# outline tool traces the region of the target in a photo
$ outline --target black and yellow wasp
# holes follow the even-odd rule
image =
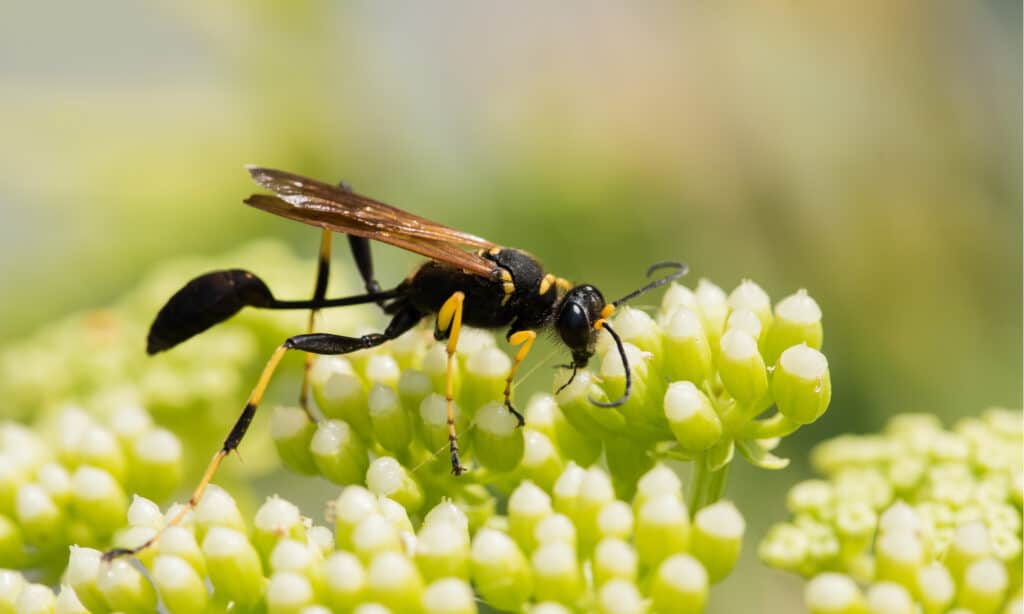
[[[253,180],[274,194],[254,194],[244,201],[252,207],[323,229],[314,294],[311,300],[285,301],[276,299],[266,284],[253,273],[239,269],[209,272],[192,280],[170,298],[154,320],[146,341],[149,355],[168,349],[229,318],[244,307],[311,310],[308,333],[289,337],[270,357],[237,422],[213,458],[187,506],[170,524],[177,524],[187,511],[195,506],[223,458],[237,448],[253,418],[272,375],[286,352],[296,349],[307,353],[306,376],[314,354],[339,355],[375,347],[406,333],[427,316],[435,316],[435,339],[447,341],[448,370],[447,389],[449,442],[453,474],[461,474],[453,411],[452,363],[462,325],[491,329],[508,327],[507,340],[519,348],[506,381],[504,399],[506,407],[523,423],[510,398],[512,379],[540,330],[553,329],[572,353],[570,383],[578,368],[584,368],[593,354],[599,330],[606,330],[615,342],[625,370],[626,386],[622,398],[608,404],[591,399],[596,406],[613,407],[623,404],[630,395],[630,371],[622,341],[608,321],[616,305],[686,274],[686,266],[677,262],[659,262],[648,269],[648,276],[659,268],[671,268],[673,272],[617,300],[607,303],[599,290],[590,284],[574,285],[545,271],[536,258],[521,250],[499,246],[480,237],[445,226],[356,193],[344,184],[333,185],[280,170],[248,167]],[[313,332],[317,309],[368,303],[377,303],[392,319],[383,332],[354,337]],[[332,234],[346,234],[367,294],[332,299],[326,297]],[[430,258],[393,289],[383,290],[374,277],[369,240],[390,244]],[[135,549],[109,551],[108,557],[139,552],[159,539],[159,535]],[[308,410],[306,378],[300,392],[300,404]]]

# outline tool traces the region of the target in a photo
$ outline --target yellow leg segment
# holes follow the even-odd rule
[[[536,337],[536,332],[531,330],[519,331],[510,336],[508,340],[512,346],[521,346],[515,357],[513,365],[506,380],[504,392],[504,402],[507,409],[517,417],[520,427],[525,424],[523,416],[514,407],[511,402],[511,386],[516,372],[520,364],[525,358],[529,352]]]
[[[322,233],[317,268],[317,275],[314,288],[313,301],[322,300],[326,295],[332,247],[332,232],[325,229]],[[316,421],[309,407],[309,378],[314,359],[313,353],[306,353],[302,381],[299,396],[299,405],[307,414],[311,420]],[[307,333],[313,333],[319,309],[312,309],[309,314],[307,329]]]
[[[448,342],[446,347],[447,359],[446,390],[447,412],[447,419],[452,469],[453,475],[461,475],[464,470],[459,461],[454,415],[453,363],[461,328],[464,297],[463,292],[456,292],[444,303],[438,313],[436,325],[436,333],[448,335]]]
[[[257,408],[262,399],[271,378],[288,348],[284,345],[277,348],[267,363],[242,412],[226,439],[222,448],[215,453],[203,476],[186,505],[170,520],[166,526],[141,545],[131,549],[113,549],[104,553],[103,558],[108,561],[121,556],[137,554],[158,542],[166,528],[179,525],[188,513],[196,507],[224,458],[238,446],[254,416]]]

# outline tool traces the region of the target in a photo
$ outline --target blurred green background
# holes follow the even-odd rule
[[[833,434],[877,429],[893,411],[930,411],[949,421],[994,404],[1018,407],[1022,404],[1021,9],[1020,2],[726,3],[721,5],[548,3],[203,2],[55,1],[5,3],[0,29],[0,297],[0,344],[17,339],[62,313],[109,302],[157,262],[178,254],[213,254],[262,236],[284,237],[310,257],[318,244],[317,231],[243,207],[239,201],[253,190],[242,164],[258,163],[352,184],[361,192],[504,244],[526,248],[563,276],[595,283],[614,297],[636,287],[648,262],[676,257],[691,264],[691,283],[705,276],[729,290],[745,277],[758,281],[776,300],[804,286],[823,307],[835,398],[827,417],[785,442],[783,452],[796,460],[790,471],[766,475],[739,464],[728,488],[750,523],[744,566],[712,595],[712,612],[747,611],[772,602],[785,612],[797,607],[799,581],[760,567],[751,555],[765,525],[783,517],[783,490],[808,472],[805,453],[814,442]],[[388,247],[374,250],[384,283],[402,277],[417,259]],[[538,374],[526,387],[545,388],[548,376]]]

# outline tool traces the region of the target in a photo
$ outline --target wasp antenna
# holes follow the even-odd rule
[[[596,400],[591,397],[589,399],[591,403],[597,406],[605,408],[614,408],[623,405],[630,397],[632,384],[629,363],[622,340],[606,322],[602,327],[608,331],[614,340],[620,356],[624,370],[625,376],[625,389],[623,395],[615,401],[606,403]]]
[[[675,271],[644,286],[634,291],[619,299],[612,302],[615,307],[642,294],[649,291],[671,282],[685,275],[688,271],[688,267],[685,263],[674,261],[664,261],[653,264],[647,269],[646,275],[649,279],[653,273],[658,270],[664,268],[674,268]]]

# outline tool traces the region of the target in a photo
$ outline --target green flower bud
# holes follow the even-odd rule
[[[648,314],[638,309],[625,306],[616,311],[614,323],[616,329],[623,341],[629,342],[644,352],[650,353],[657,357],[662,356],[662,340],[657,324]]]
[[[668,286],[663,295],[658,314],[658,320],[659,324],[664,325],[664,319],[670,316],[675,309],[680,307],[692,310],[697,310],[697,305],[696,298],[692,290],[675,282]]]
[[[337,420],[328,420],[318,424],[310,446],[315,463],[323,476],[336,484],[349,484],[361,482],[369,464],[366,448],[363,442],[348,423]]]
[[[416,416],[423,399],[433,392],[433,385],[429,376],[420,370],[407,368],[402,371],[397,384],[397,390],[401,404],[409,416]]]
[[[1005,598],[1009,583],[1009,579],[1005,568],[997,559],[987,558],[972,562],[966,569],[957,599],[958,606],[978,614],[993,614],[999,611],[999,607]]]
[[[757,284],[750,280],[744,280],[729,294],[728,303],[733,313],[740,311],[746,311],[755,315],[759,320],[762,330],[768,330],[773,322],[773,318],[770,299],[766,292]]]
[[[467,357],[464,367],[462,384],[459,395],[462,407],[473,415],[484,405],[502,397],[506,379],[512,363],[508,355],[498,348],[490,345],[476,351],[469,351],[465,353]]]
[[[719,364],[719,373],[723,383],[730,395],[743,405],[752,405],[760,402],[768,391],[767,371],[764,360],[758,350],[756,340],[747,333],[736,329],[730,329],[723,334],[720,341]]]
[[[89,610],[84,606],[78,598],[73,589],[66,585],[62,585],[56,599],[55,603],[54,614],[90,614]]]
[[[478,610],[472,589],[464,580],[456,578],[444,578],[435,581],[424,589],[422,601],[424,614],[476,614]]]
[[[315,525],[307,529],[306,540],[310,547],[319,553],[322,557],[331,554],[335,549],[334,533],[328,527],[320,525]]]
[[[789,419],[802,424],[808,424],[814,421],[824,413],[831,399],[831,386],[827,360],[823,354],[805,345],[797,345],[787,349],[781,354],[772,382],[772,392],[780,412]]]
[[[56,505],[63,506],[69,503],[72,495],[72,489],[71,476],[63,466],[57,463],[50,462],[42,465],[38,468],[36,476],[37,482],[50,496]]]
[[[583,592],[584,585],[575,550],[570,544],[554,542],[540,545],[534,552],[531,558],[533,573],[535,596],[538,600],[556,601],[572,608]]]
[[[86,464],[107,471],[116,481],[122,481],[125,476],[125,459],[121,447],[113,434],[107,429],[97,425],[90,425],[82,434],[78,444],[79,463]]]
[[[599,614],[646,614],[646,609],[643,599],[635,585],[631,582],[620,579],[613,579],[602,586],[598,592],[597,605]]]
[[[890,582],[881,582],[871,586],[867,592],[866,604],[868,611],[872,614],[917,614],[917,608],[909,592],[901,585]]]
[[[25,585],[18,597],[15,609],[18,614],[54,614],[56,606],[56,597],[52,590],[47,586],[40,584],[30,583]]]
[[[63,409],[55,416],[51,428],[57,456],[61,463],[73,468],[80,464],[80,455],[79,446],[83,435],[93,424],[92,417],[85,411],[78,407],[71,406]]]
[[[615,492],[608,474],[599,467],[595,466],[588,469],[581,483],[577,503],[575,520],[580,540],[580,544],[584,552],[589,552],[601,537],[598,522],[599,515],[606,506],[615,500]]]
[[[805,480],[795,485],[787,494],[787,507],[793,515],[809,514],[823,521],[830,521],[834,507],[834,492],[830,483],[823,480]]]
[[[372,431],[369,414],[366,409],[366,394],[363,383],[356,374],[350,362],[346,358],[334,357],[320,357],[316,360],[310,377],[313,391],[318,406],[326,417],[343,421],[351,426],[362,440],[372,441]]]
[[[748,333],[754,340],[761,341],[763,329],[761,321],[756,314],[749,310],[745,309],[739,309],[731,312],[727,320],[725,330],[735,329]]]
[[[876,575],[878,580],[889,580],[908,587],[913,587],[919,569],[924,565],[926,553],[921,539],[911,533],[899,531],[889,531],[882,533],[876,541],[875,547],[877,564]]]
[[[62,544],[64,538],[63,515],[50,496],[41,486],[34,484],[28,484],[23,486],[18,490],[16,503],[16,517],[26,541],[30,544],[44,551],[50,550]]]
[[[137,404],[133,403],[119,405],[111,414],[108,421],[111,431],[118,440],[122,448],[127,450],[132,448],[134,441],[139,437],[152,429],[153,425],[152,419],[148,412]]]
[[[271,435],[280,458],[285,467],[300,474],[309,475],[316,475],[318,471],[311,449],[312,440],[317,429],[316,424],[311,420],[305,411],[297,407],[278,406],[274,408],[271,420]]]
[[[367,576],[367,593],[369,599],[376,601],[397,612],[419,612],[424,586],[415,566],[404,555],[394,552],[384,552],[376,556],[368,567]]]
[[[322,582],[319,575],[322,558],[320,550],[307,542],[286,538],[278,542],[270,555],[268,569],[274,573],[283,572],[292,572],[302,575],[309,581],[312,588],[319,589]]]
[[[822,316],[820,307],[802,288],[796,293],[781,300],[775,307],[775,319],[768,332],[765,347],[765,358],[770,363],[774,363],[784,350],[797,344],[805,344],[814,349],[821,350],[823,336],[821,320]]]
[[[948,570],[941,563],[935,562],[920,569],[917,574],[913,593],[917,595],[924,614],[939,614],[947,611],[952,604],[956,591],[956,586]]]
[[[524,477],[536,483],[545,490],[550,491],[565,465],[558,451],[545,433],[526,428],[523,432],[524,450],[520,468]]]
[[[168,430],[157,428],[140,435],[135,441],[130,455],[131,461],[128,484],[132,491],[157,500],[166,499],[174,493],[181,484],[183,467],[181,443],[175,435]]]
[[[713,356],[711,347],[701,319],[695,312],[684,308],[678,308],[668,314],[664,324],[664,355],[662,359],[666,378],[672,381],[689,381],[699,385],[708,380],[712,372]]]
[[[76,517],[85,521],[100,535],[109,535],[117,528],[125,523],[125,511],[128,505],[127,498],[120,485],[112,475],[101,469],[88,466],[81,466],[75,472],[72,478],[72,506]]]
[[[243,534],[247,531],[246,524],[234,499],[222,488],[215,484],[210,484],[207,488],[193,511],[194,520],[197,531],[197,537],[202,541],[211,527],[222,527],[231,528]]]
[[[200,612],[205,609],[208,599],[207,590],[203,580],[189,563],[183,559],[172,555],[161,554],[155,558],[152,568],[152,577],[160,593],[160,597],[169,611],[173,614],[184,614],[192,612]]]
[[[944,562],[952,574],[958,581],[962,581],[967,568],[974,562],[988,557],[991,553],[991,544],[988,530],[981,521],[973,521],[958,527],[955,532],[954,539],[946,555]]]
[[[500,402],[490,402],[479,409],[474,422],[475,426],[472,430],[473,445],[477,458],[484,467],[497,472],[507,472],[517,468],[522,459],[524,451],[523,433],[518,424],[518,420]]]
[[[665,494],[649,499],[639,510],[636,517],[635,536],[635,543],[641,563],[649,567],[656,567],[665,559],[674,554],[684,551],[689,543],[689,520],[686,507],[676,494]]]
[[[708,397],[689,381],[678,381],[670,384],[664,398],[664,411],[670,427],[681,448],[688,452],[698,452],[706,450],[718,442],[722,435],[722,424]]]
[[[280,571],[274,573],[269,580],[266,593],[266,601],[268,612],[276,614],[299,614],[306,607],[311,604],[314,598],[313,588],[309,580],[304,576],[298,573],[289,571]]]
[[[620,433],[626,429],[626,417],[616,408],[604,408],[596,407],[591,403],[590,398],[608,402],[608,395],[598,383],[593,374],[587,370],[580,370],[569,384],[557,392],[556,399],[563,415],[571,426],[587,439],[599,441],[608,436]],[[569,371],[559,370],[555,376],[555,386],[560,387],[568,381]],[[624,380],[620,364],[619,385],[624,385]]]
[[[469,522],[466,513],[458,506],[447,499],[444,499],[430,510],[429,510],[423,520],[422,528],[438,524],[450,524],[464,532],[467,538],[469,537]]]
[[[135,613],[143,614],[155,611],[157,602],[156,595],[151,584],[135,567],[131,562],[123,559],[118,559],[106,564],[102,565],[96,583],[110,609],[130,614]]]
[[[12,570],[0,569],[0,611],[4,614],[14,614],[18,597],[22,591],[26,583],[24,578],[21,573]]]
[[[592,567],[595,586],[599,587],[609,580],[620,579],[635,583],[637,576],[638,558],[634,548],[620,538],[609,537],[601,540],[596,546],[592,563]]]
[[[552,494],[555,510],[572,518],[576,513],[580,489],[587,471],[574,463],[570,462],[555,483]]]
[[[448,374],[447,357],[445,345],[440,343],[433,343],[427,349],[420,369],[431,379],[433,392],[444,396],[446,390]],[[452,372],[453,388],[457,396],[460,392],[463,374],[461,364],[457,359],[452,366]],[[465,337],[461,336],[460,341],[462,348],[461,355],[465,350]],[[470,329],[463,329],[464,333]]]
[[[381,509],[381,513],[392,522],[396,529],[404,540],[415,537],[415,531],[406,509],[403,505],[386,496],[379,496],[379,502]],[[411,552],[411,548],[407,549]]]
[[[74,590],[79,600],[92,612],[104,612],[109,609],[105,599],[97,584],[97,580],[101,570],[101,553],[97,550],[89,548],[84,548],[72,545],[67,568],[64,574],[63,581]],[[6,612],[1,606],[0,611]],[[6,578],[0,574],[0,579]]]
[[[870,544],[875,532],[877,521],[877,515],[866,502],[849,501],[843,501],[836,507],[835,527],[841,542],[841,546],[844,556],[850,557],[865,550]]]
[[[713,351],[719,347],[719,343],[729,311],[727,296],[721,288],[705,279],[700,279],[694,293],[696,304],[696,310],[702,321]]]
[[[215,597],[237,602],[243,607],[251,607],[263,596],[264,580],[259,555],[243,534],[234,529],[221,526],[212,526],[207,532],[202,544],[202,551],[205,556],[209,578],[213,586]]]
[[[172,526],[164,530],[158,545],[160,555],[174,556],[188,562],[199,576],[204,578],[207,574],[205,559],[197,542],[195,535],[192,530],[181,526]]]
[[[859,589],[852,579],[845,575],[837,573],[823,573],[814,577],[806,586],[804,595],[806,604],[811,614],[862,614],[866,611],[864,598]]]
[[[381,513],[378,497],[362,486],[353,485],[344,488],[331,507],[334,519],[337,544],[339,549],[351,549],[353,545],[352,536],[358,524],[369,515]]]
[[[366,359],[364,370],[364,374],[366,379],[371,386],[380,385],[388,387],[393,389],[397,384],[400,377],[401,369],[396,359],[388,353],[381,353],[369,353]]]
[[[557,512],[546,517],[538,523],[534,531],[534,535],[535,541],[539,544],[552,543],[556,542],[569,544],[575,548],[577,544],[577,534],[576,527],[569,518]]]
[[[644,352],[627,341],[623,346],[630,367],[632,378],[632,390],[630,398],[618,411],[626,417],[629,427],[622,433],[632,438],[661,439],[666,421],[660,402],[664,393],[660,379],[651,377],[653,355]],[[603,388],[609,398],[613,400],[621,397],[625,389],[625,372],[622,359],[618,352],[609,351],[603,355],[600,366],[600,374]],[[595,408],[591,403],[591,411],[599,410],[608,413],[608,408]]]
[[[717,583],[726,577],[732,570],[738,560],[745,527],[744,519],[734,505],[728,501],[719,501],[700,510],[695,514],[691,536],[691,552],[702,564],[707,571],[711,583]]]
[[[415,551],[415,561],[423,578],[428,581],[434,581],[446,577],[469,578],[469,568],[470,544],[467,532],[452,523],[435,522],[422,528],[416,540]]]
[[[274,548],[280,540],[287,538],[301,540],[305,539],[306,529],[303,519],[297,507],[290,502],[275,495],[267,499],[257,512],[253,522],[252,543],[260,554],[262,562],[265,568],[269,568],[269,557]]]
[[[378,555],[385,552],[401,553],[406,551],[399,532],[392,522],[380,513],[372,513],[361,520],[355,528],[351,537],[354,551],[364,563],[369,563]]]
[[[537,524],[546,517],[553,513],[550,496],[531,482],[525,480],[513,491],[508,500],[507,509],[509,528],[509,534],[524,552],[532,552],[537,546],[534,533]]]
[[[424,499],[423,490],[409,472],[395,459],[388,457],[382,457],[373,461],[366,473],[366,482],[371,492],[379,496],[386,496],[399,503],[409,511],[415,513],[422,507]]]
[[[667,558],[659,565],[651,583],[650,593],[654,612],[661,614],[677,613],[682,614],[698,614],[704,611],[708,593],[708,582],[707,573],[697,560],[687,554],[677,554]]]
[[[615,500],[609,502],[600,510],[596,521],[598,532],[601,537],[613,537],[626,540],[632,538],[634,521],[631,507],[623,501]]]
[[[682,500],[682,484],[675,472],[664,464],[657,464],[643,475],[638,481],[635,495],[633,499],[633,509],[635,513],[648,501],[655,497],[671,494]]]
[[[501,532],[486,528],[479,530],[473,540],[471,551],[473,583],[481,597],[495,609],[514,611],[520,610],[533,593],[533,580],[529,565],[513,540]]]
[[[130,549],[148,541],[157,534],[157,529],[150,527],[129,527],[120,530],[115,534],[110,544],[116,548]],[[147,548],[138,554],[136,558],[146,566],[150,566],[156,554],[156,549],[151,549]]]
[[[398,394],[393,388],[379,384],[374,384],[368,396],[368,405],[375,441],[392,453],[405,453],[412,438],[412,423],[409,415],[402,406]]]
[[[527,426],[531,429],[544,433],[552,443],[556,445],[561,457],[567,460],[571,460],[582,466],[588,466],[597,461],[602,449],[600,440],[585,436],[568,422],[551,394],[537,394],[532,397],[526,408],[525,415]]]
[[[445,453],[449,448],[449,431],[447,421],[447,402],[444,396],[435,393],[427,396],[420,405],[418,415],[418,431],[425,448],[429,451],[437,454],[438,462],[447,464],[449,460]],[[468,420],[457,403],[454,407],[455,422],[459,448],[462,453],[467,453],[471,439],[468,435]]]
[[[342,551],[337,551],[329,556],[322,564],[322,574],[324,581],[325,602],[335,611],[349,612],[364,598],[366,583],[365,573],[359,559],[350,553]]]
[[[805,568],[809,557],[809,540],[806,534],[796,526],[784,523],[780,523],[773,526],[759,545],[758,556],[764,563],[772,567],[790,571],[799,572]]]

